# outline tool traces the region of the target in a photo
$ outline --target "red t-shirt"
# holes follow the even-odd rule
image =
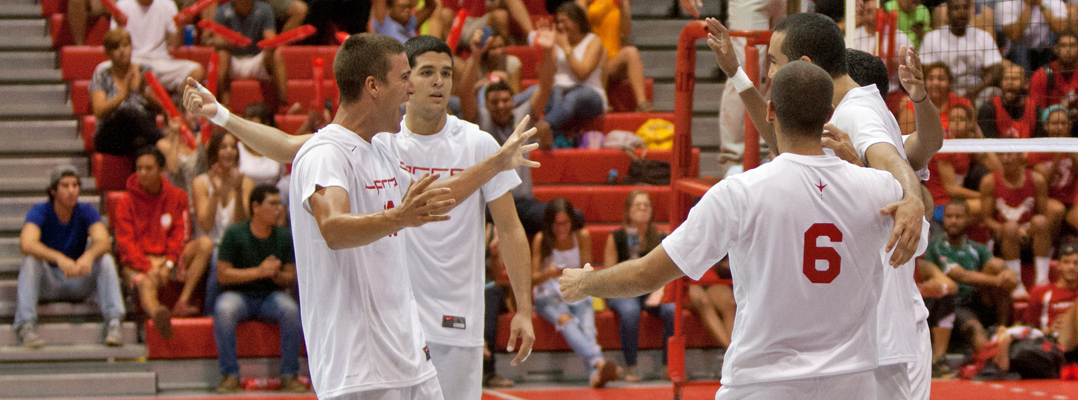
[[[1078,89],[1078,73],[1072,73],[1067,76],[1060,72],[1057,60],[1050,63],[1052,71],[1052,78],[1053,82],[1049,85],[1046,69],[1043,67],[1037,70],[1033,75],[1030,81],[1030,85],[1029,98],[1032,99],[1036,106],[1043,108],[1049,105],[1058,104],[1067,93]]]
[[[1076,193],[1078,189],[1078,167],[1066,153],[1028,153],[1027,158],[1030,166],[1045,163],[1054,163],[1048,166],[1055,169],[1049,171],[1048,182],[1048,195],[1066,205],[1070,205],[1075,203]]]
[[[1036,122],[1036,104],[1032,101],[1026,101],[1023,113],[1021,118],[1017,120],[1013,119],[1003,106],[1000,97],[993,97],[992,99],[995,109],[995,114],[997,134],[1000,138],[1028,138],[1032,137]]]
[[[951,198],[939,177],[939,171],[937,163],[941,162],[948,163],[953,167],[956,175],[956,179],[961,179],[961,177],[968,173],[971,159],[969,153],[937,153],[930,161],[928,166],[930,173],[930,178],[925,184],[932,195],[935,207],[945,204],[951,200]]]
[[[485,0],[444,0],[441,5],[451,10],[456,13],[462,8],[467,10],[469,17],[480,17],[486,14],[487,10]]]
[[[1035,286],[1030,293],[1029,300],[1029,305],[1024,319],[1028,323],[1042,330],[1048,330],[1058,317],[1074,306],[1076,297],[1078,299],[1078,289],[1072,289],[1062,288],[1054,284]]]
[[[1000,222],[1014,221],[1021,225],[1031,221],[1036,203],[1036,191],[1031,170],[1027,168],[1024,172],[1025,176],[1025,184],[1016,190],[1008,187],[1001,171],[993,172],[995,183],[995,219]]]
[[[949,95],[948,103],[940,108],[940,119],[946,135],[948,129],[949,113],[952,107],[959,105],[964,105],[972,107],[972,103],[966,98],[959,96],[952,91]],[[914,103],[911,101],[906,101],[907,107],[910,112],[914,112]]]

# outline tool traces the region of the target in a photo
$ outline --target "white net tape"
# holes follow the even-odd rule
[[[943,141],[943,146],[937,153],[975,153],[990,152],[1003,153],[1026,152],[1055,152],[1078,153],[1078,138],[1032,138],[1028,139],[948,139]]]

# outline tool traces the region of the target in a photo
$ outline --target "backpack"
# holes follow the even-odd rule
[[[1060,375],[1060,371],[1065,362],[1064,352],[1060,345],[1044,337],[1037,338],[1015,339],[1009,347],[1010,371],[1020,374],[1023,379],[1057,379]]]

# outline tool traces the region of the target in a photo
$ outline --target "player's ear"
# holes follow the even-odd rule
[[[776,119],[775,108],[772,102],[768,100],[767,105],[767,107],[766,120],[771,123],[774,123],[775,119]]]

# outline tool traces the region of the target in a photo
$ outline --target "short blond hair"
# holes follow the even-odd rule
[[[125,41],[130,44],[131,40],[130,34],[124,28],[115,28],[106,33],[103,38],[103,46],[106,51],[112,51],[120,47]]]

